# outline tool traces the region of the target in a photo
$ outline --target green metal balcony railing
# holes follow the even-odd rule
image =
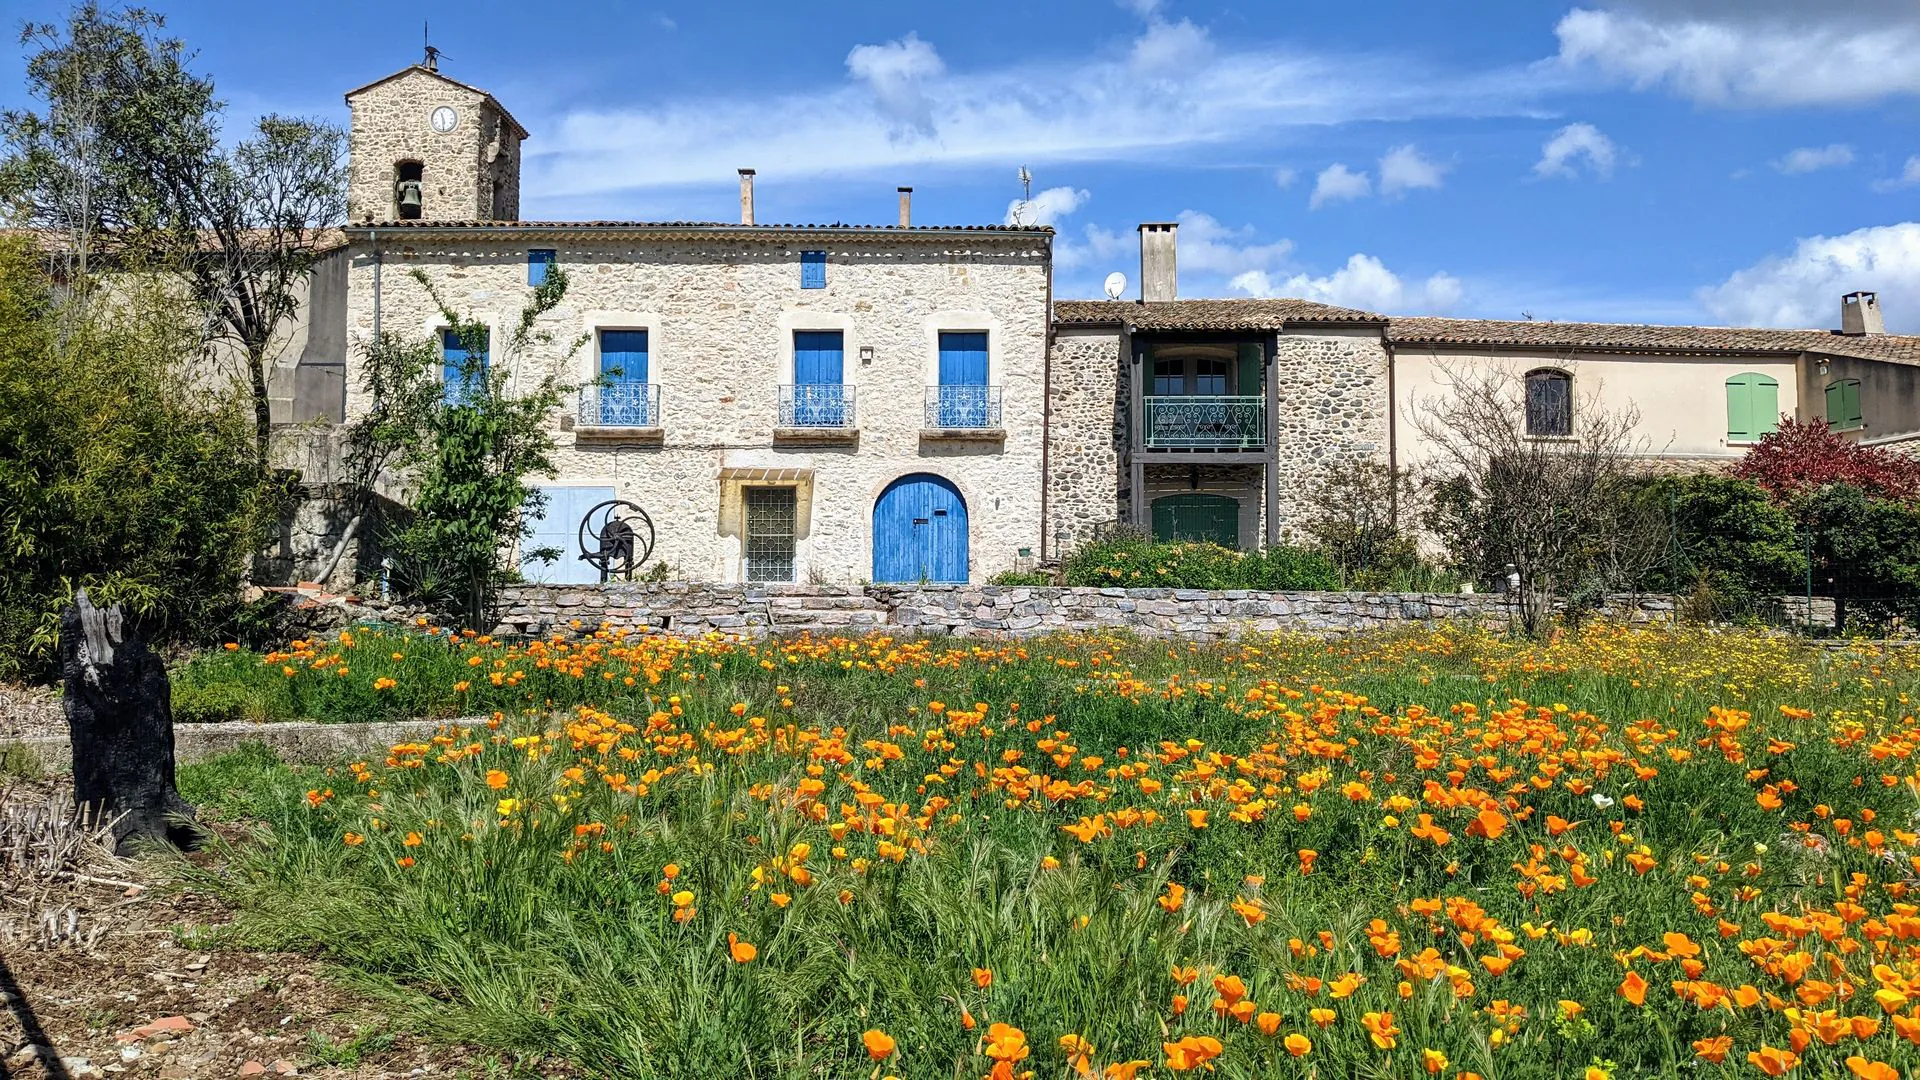
[[[1144,447],[1151,449],[1258,449],[1266,446],[1266,415],[1264,398],[1257,396],[1210,396],[1149,396],[1144,399]]]

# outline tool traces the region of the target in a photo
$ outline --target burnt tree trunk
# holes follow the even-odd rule
[[[64,688],[63,706],[70,728],[76,806],[88,806],[98,819],[117,818],[112,830],[118,852],[125,854],[145,843],[162,842],[190,848],[199,841],[192,822],[194,811],[177,792],[174,736],[169,684],[163,663],[117,604],[104,609],[95,607],[83,589],[62,614],[60,648]]]

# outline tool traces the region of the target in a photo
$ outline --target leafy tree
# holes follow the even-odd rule
[[[345,134],[322,121],[269,115],[247,137],[223,146],[220,103],[210,80],[191,72],[184,42],[164,35],[164,18],[141,8],[105,9],[90,0],[73,8],[63,25],[26,26],[28,90],[43,108],[0,112],[0,132],[8,151],[0,166],[0,191],[21,223],[62,236],[84,299],[97,252],[116,265],[180,275],[203,310],[205,356],[235,359],[251,400],[255,464],[266,469],[272,428],[268,378],[273,351],[302,300],[303,284],[318,254],[339,242],[335,228],[345,215]]]
[[[1308,492],[1300,530],[1311,546],[1338,566],[1342,586],[1368,588],[1385,585],[1410,576],[1421,564],[1415,540],[1399,526],[1402,520],[1418,520],[1414,510],[1419,494],[1407,473],[1378,462],[1352,461],[1331,466]]]
[[[1789,499],[1828,484],[1844,484],[1859,488],[1870,496],[1898,500],[1920,500],[1920,461],[1882,447],[1870,447],[1841,437],[1819,421],[1787,420],[1745,453],[1734,469],[1735,475],[1759,484],[1777,499]]]
[[[1753,617],[1771,598],[1799,590],[1804,581],[1807,565],[1803,542],[1792,515],[1752,481],[1716,472],[1658,478],[1647,483],[1634,496],[1649,513],[1670,519],[1672,543],[1665,560],[1651,572],[1647,585],[1676,595],[1690,593],[1701,602],[1696,613],[1703,618],[1722,620],[1732,617]]]
[[[1804,494],[1796,501],[1795,512],[1811,529],[1816,588],[1835,598],[1837,627],[1844,631],[1852,614],[1865,614],[1877,621],[1904,608],[1910,616],[1920,593],[1920,507],[1875,497],[1863,488],[1849,484],[1830,484]]]
[[[60,610],[81,586],[101,604],[121,602],[161,639],[203,641],[232,628],[247,559],[263,539],[271,502],[252,459],[246,409],[240,394],[209,392],[179,362],[197,346],[197,312],[149,277],[94,301],[83,321],[61,307],[65,295],[36,251],[18,236],[0,239],[0,678],[45,675],[53,659]]]
[[[529,349],[553,343],[552,333],[538,327],[537,320],[560,303],[569,287],[566,273],[553,266],[544,283],[533,290],[505,341],[490,341],[487,325],[452,309],[422,271],[411,275],[427,291],[466,350],[458,387],[442,387],[436,377],[442,362],[435,343],[386,336],[369,348],[362,378],[373,404],[349,434],[360,482],[370,487],[388,464],[401,475],[411,515],[387,540],[400,559],[400,586],[412,594],[453,604],[468,627],[489,622],[496,588],[508,575],[502,555],[533,534],[529,516],[544,506],[544,495],[526,478],[554,473],[550,415],[574,387],[560,382],[557,369],[586,342],[580,337],[564,350],[562,364],[542,375],[526,393],[515,392],[514,372],[527,366]],[[553,558],[558,552],[528,552]]]

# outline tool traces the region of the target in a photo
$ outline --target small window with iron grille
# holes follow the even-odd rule
[[[796,495],[793,487],[749,487],[744,490],[746,529],[746,577],[748,581],[769,582],[790,582],[794,579]]]

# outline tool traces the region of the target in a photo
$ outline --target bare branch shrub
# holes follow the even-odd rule
[[[1414,402],[1414,424],[1433,449],[1423,467],[1433,480],[1434,500],[1427,522],[1457,571],[1484,582],[1519,576],[1512,609],[1519,629],[1530,636],[1542,632],[1560,604],[1575,612],[1598,605],[1610,591],[1633,588],[1664,551],[1664,521],[1634,506],[1630,489],[1640,477],[1649,442],[1637,432],[1640,416],[1634,407],[1605,408],[1584,388],[1573,404],[1570,436],[1539,437],[1528,434],[1524,377],[1510,365],[1468,366],[1442,363],[1438,368],[1446,390],[1439,396]]]

